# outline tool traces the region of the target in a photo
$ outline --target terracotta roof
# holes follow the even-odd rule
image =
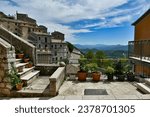
[[[144,18],[148,15],[150,15],[150,9],[148,9],[140,18],[135,21],[132,25],[136,25],[138,23]]]

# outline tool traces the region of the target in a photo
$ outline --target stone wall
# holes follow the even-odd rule
[[[0,38],[0,96],[9,96],[11,92],[11,90],[12,88],[10,83],[7,77],[8,74],[11,68],[11,63],[14,64],[15,64],[15,51],[14,47],[13,47],[5,41],[4,40]]]
[[[40,75],[43,76],[50,76],[56,71],[59,66],[58,65],[54,65],[50,64],[52,65],[46,64],[38,64],[40,65],[36,65],[35,70],[39,70],[40,71]]]
[[[23,51],[25,55],[29,55],[30,59],[34,62],[32,63],[35,63],[35,53],[36,49],[35,51],[35,46],[31,44],[25,40],[17,36],[3,27],[1,25],[0,28],[0,37],[2,38],[9,43],[13,43],[11,44],[15,47],[16,51],[19,50]]]
[[[65,78],[65,67],[59,67],[52,75],[50,78],[50,95],[52,96],[56,96],[60,87],[62,84]]]

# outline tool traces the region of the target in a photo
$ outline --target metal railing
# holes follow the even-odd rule
[[[148,61],[150,61],[150,40],[143,40],[141,41],[129,41],[128,46],[128,52],[129,58],[137,58],[137,60],[145,60],[146,63],[146,59]]]

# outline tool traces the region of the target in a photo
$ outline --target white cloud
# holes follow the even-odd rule
[[[127,22],[131,20],[136,15],[142,14],[144,11],[150,7],[150,1],[148,0],[135,0],[137,1],[129,0],[10,0],[17,4],[18,5],[14,5],[8,0],[1,0],[0,3],[0,8],[4,13],[9,14],[15,14],[16,11],[23,13],[27,13],[29,16],[34,18],[37,20],[38,24],[42,24],[48,27],[49,31],[58,30],[66,34],[66,36],[67,40],[72,39],[73,43],[74,42],[76,41],[74,37],[76,33],[83,33],[90,32],[92,31],[88,28],[95,27],[101,28],[110,27],[115,27],[121,25],[122,25],[123,22]],[[83,19],[90,20],[98,19],[101,21],[99,22],[87,23],[77,30],[70,26],[65,24],[82,20],[85,20]],[[126,4],[130,2],[130,7],[128,8],[122,8],[121,6]]]

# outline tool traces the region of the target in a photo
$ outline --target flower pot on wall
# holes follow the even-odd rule
[[[23,83],[20,83],[16,84],[16,90],[21,90],[23,86]]]
[[[33,64],[30,60],[28,64],[27,63],[28,67],[29,68],[30,68],[34,65]]]
[[[78,80],[81,81],[86,81],[87,73],[88,72],[82,71],[78,71],[77,76],[78,74]]]
[[[18,58],[21,59],[24,57],[24,54],[17,54]]]
[[[24,58],[24,62],[26,63],[29,62],[30,59],[28,58]]]
[[[102,75],[98,72],[93,72],[92,75],[93,81],[100,81],[100,76]]]

